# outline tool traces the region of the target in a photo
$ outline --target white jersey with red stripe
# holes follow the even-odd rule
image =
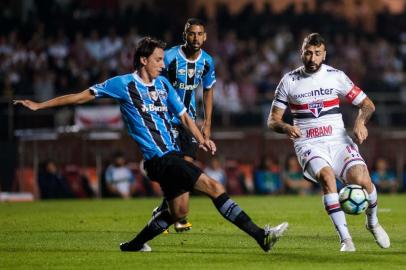
[[[334,140],[341,141],[346,140],[347,135],[339,108],[340,104],[340,97],[345,97],[346,100],[354,105],[358,105],[366,98],[366,94],[351,81],[345,74],[345,73],[330,66],[323,64],[318,71],[312,74],[306,73],[303,66],[285,75],[280,82],[276,90],[273,105],[284,110],[289,106],[293,117],[293,124],[301,129],[302,137],[295,139],[295,144],[314,141],[330,141]]]

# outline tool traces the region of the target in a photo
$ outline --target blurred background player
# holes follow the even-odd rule
[[[309,195],[312,191],[312,183],[304,179],[302,170],[295,155],[291,155],[287,157],[285,164],[285,168],[282,174],[282,179],[285,190],[286,193],[290,194]]]
[[[304,39],[301,50],[301,57],[304,65],[285,75],[277,87],[268,122],[270,128],[279,133],[285,133],[293,140],[296,153],[307,179],[319,182],[322,187],[325,208],[338,232],[341,243],[341,251],[355,251],[355,247],[348,229],[345,215],[340,207],[336,184],[336,178],[340,179],[345,183],[358,184],[367,190],[371,202],[366,212],[367,218],[366,227],[373,235],[378,245],[383,248],[389,248],[390,240],[386,232],[378,222],[377,213],[377,194],[376,189],[372,182],[365,162],[358,151],[358,147],[347,134],[339,108],[339,96],[345,97],[347,101],[360,108],[353,129],[356,142],[362,144],[368,136],[366,124],[375,110],[375,106],[362,90],[355,85],[343,72],[324,64],[326,56],[326,45],[324,39],[317,33],[312,33]],[[285,110],[289,106],[293,116],[293,126],[282,120]]]
[[[127,167],[126,160],[123,154],[119,152],[114,154],[112,164],[107,167],[105,174],[106,188],[110,194],[121,197],[126,199],[130,198],[136,191],[136,183],[134,175],[131,170]]]
[[[194,164],[185,160],[176,143],[171,131],[170,112],[177,115],[184,126],[191,132],[198,142],[198,147],[213,154],[216,152],[216,146],[211,140],[204,137],[199,130],[191,117],[186,113],[186,109],[170,83],[164,77],[159,76],[164,66],[164,42],[147,37],[140,40],[136,48],[134,58],[134,73],[114,77],[81,92],[63,96],[39,103],[28,100],[15,100],[13,104],[20,104],[35,111],[42,109],[71,104],[82,104],[98,98],[108,97],[120,101],[121,111],[129,133],[138,144],[145,160],[144,167],[149,178],[159,183],[168,202],[169,208],[161,211],[154,216],[134,239],[120,245],[121,251],[138,251],[147,252],[152,251],[147,242],[162,233],[173,223],[182,219],[187,215],[188,207],[181,195],[192,190],[196,190],[210,197],[215,206],[222,216],[252,237],[265,252],[269,252],[273,246],[289,225],[285,222],[273,228],[267,225],[263,229],[258,227],[242,209],[226,194],[223,186],[219,183],[206,175]]]
[[[371,177],[372,181],[378,189],[378,191],[382,192],[383,193],[396,193],[398,190],[399,184],[398,184],[395,172],[389,167],[388,162],[385,158],[379,157],[375,162],[373,169],[371,172]]]
[[[189,18],[185,25],[183,34],[184,44],[175,46],[165,51],[165,67],[164,74],[168,79],[180,97],[185,106],[190,117],[195,121],[197,112],[196,103],[196,93],[200,84],[203,89],[204,120],[202,128],[202,133],[205,138],[210,139],[211,133],[211,124],[213,105],[213,86],[216,82],[214,62],[211,56],[201,48],[208,37],[205,31],[205,25],[202,20],[195,18]],[[192,162],[196,159],[198,144],[193,135],[182,126],[178,117],[174,115],[172,120],[174,125],[173,132],[180,148],[184,155],[185,160]],[[176,232],[180,232],[190,230],[192,225],[186,218],[174,224]],[[153,215],[168,207],[165,198],[160,206],[154,209]],[[182,199],[186,201],[189,199],[189,193],[182,194]]]
[[[68,183],[67,179],[62,175],[55,161],[51,159],[43,161],[40,167],[37,180],[39,186],[41,199],[53,199],[74,198],[74,194]]]

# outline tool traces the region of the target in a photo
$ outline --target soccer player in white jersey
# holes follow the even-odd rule
[[[341,246],[340,251],[355,251],[355,247],[348,229],[345,215],[340,207],[335,180],[340,178],[341,182],[361,185],[369,194],[370,205],[366,211],[366,227],[372,234],[378,245],[382,248],[389,248],[390,240],[386,232],[378,222],[377,213],[377,194],[376,189],[371,180],[366,164],[359,152],[357,146],[347,134],[339,108],[340,96],[359,108],[353,130],[356,143],[361,144],[366,140],[368,133],[366,125],[375,109],[374,104],[361,89],[354,85],[352,81],[341,71],[324,64],[323,63],[326,57],[326,45],[324,39],[317,33],[312,33],[305,38],[301,50],[302,66],[284,76],[277,87],[268,122],[268,127],[279,133],[284,133],[293,140],[296,154],[301,165],[306,179],[320,183],[322,188],[324,206],[334,225],[340,238]],[[282,120],[285,110],[289,105],[293,118],[293,126]]]

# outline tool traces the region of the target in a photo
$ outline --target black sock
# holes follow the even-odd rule
[[[132,240],[128,242],[130,245],[136,247],[142,247],[142,245],[155,237],[160,234],[164,231],[171,225],[174,223],[173,220],[172,216],[170,215],[169,211],[163,211],[158,215],[154,218],[152,218],[139,234]]]
[[[157,210],[159,211],[157,212],[160,212],[168,209],[168,203],[166,199],[164,198],[160,205],[159,205]]]
[[[218,210],[222,215],[224,217],[235,225],[242,230],[258,241],[262,240],[264,236],[264,229],[260,228],[254,223],[252,221],[250,217],[231,199],[229,197],[226,193],[224,193],[212,201]]]

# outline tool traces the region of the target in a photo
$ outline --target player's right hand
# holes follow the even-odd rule
[[[205,139],[202,143],[199,144],[199,148],[200,148],[207,152],[208,151],[210,151],[212,155],[214,155],[216,151],[216,146],[214,142],[213,141],[209,139]]]
[[[32,100],[13,100],[13,104],[15,105],[20,104],[34,111],[38,110],[39,109],[40,109],[39,103],[31,101]]]
[[[289,125],[285,127],[285,132],[289,138],[293,140],[294,139],[299,138],[301,136],[301,132],[299,128],[296,126]]]

